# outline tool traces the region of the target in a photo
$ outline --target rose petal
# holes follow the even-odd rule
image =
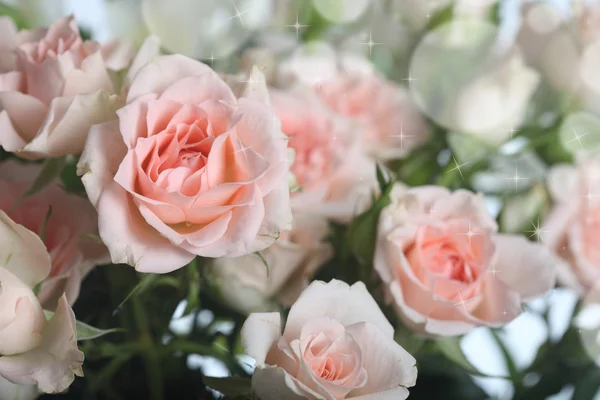
[[[381,311],[379,307],[362,282],[358,282],[351,286],[344,282],[333,280],[328,283],[317,281],[312,282],[292,307],[289,313],[284,333],[284,337],[289,341],[299,337],[302,327],[311,319],[322,316],[327,316],[347,326],[357,322],[371,322],[381,329],[384,335],[389,338],[393,338],[393,328]]]
[[[319,398],[319,395],[288,374],[283,368],[272,366],[266,366],[261,368],[257,368],[254,372],[252,379],[253,392],[262,400],[304,400],[308,398]]]
[[[41,391],[48,393],[57,393],[63,391],[70,386],[74,379],[74,375],[83,376],[81,367],[85,356],[77,348],[77,344],[74,314],[63,295],[53,317],[47,324],[43,332],[41,345],[32,351],[17,355],[0,357],[0,374],[13,382],[23,384],[37,384]]]
[[[79,176],[83,175],[81,179],[85,187],[89,198],[93,205],[97,206],[98,199],[106,187],[112,182],[121,162],[126,154],[127,149],[123,142],[117,121],[113,121],[102,124],[91,126],[85,147],[77,166],[77,172]]]
[[[114,119],[116,110],[119,105],[119,98],[115,95],[111,95],[106,92],[100,91],[94,93],[78,95],[73,99],[61,97],[53,99],[48,115],[38,135],[25,147],[23,151],[39,155],[56,157],[71,154],[78,154],[82,152],[91,126]]]
[[[281,317],[279,313],[255,313],[250,315],[244,323],[241,333],[242,341],[242,345],[246,354],[255,359],[258,367],[264,365],[266,357],[270,350],[277,342],[281,334]]]
[[[169,86],[185,77],[200,75],[206,73],[214,73],[208,66],[190,58],[180,55],[169,55],[165,56],[158,56],[140,68],[132,83],[127,96],[127,103],[131,102],[135,99],[142,95],[153,93],[160,94],[168,88]]]
[[[16,223],[9,218],[5,212],[0,210],[0,265],[15,275],[25,284],[32,288],[47,277],[50,271],[51,265],[50,258],[44,244],[38,236],[23,226]]]
[[[559,261],[544,245],[529,241],[522,236],[503,234],[497,234],[494,239],[497,250],[497,261],[495,267],[497,271],[497,276],[509,285],[511,289],[519,293],[524,301],[528,301],[536,297],[542,296],[555,286],[556,267]]]
[[[182,267],[187,264],[193,259],[194,255],[172,244],[151,227],[142,217],[125,190],[116,183],[112,182],[100,196],[97,206],[99,217],[99,230],[100,236],[110,251],[113,263],[124,263],[134,266],[139,272],[167,273]]]
[[[47,112],[46,106],[33,96],[28,95],[18,92],[0,92],[0,110],[7,114],[14,127],[24,141],[29,142],[35,137],[46,116]],[[0,141],[4,135],[0,133]]]
[[[357,396],[379,393],[398,388],[399,386],[410,387],[415,385],[417,377],[416,359],[394,341],[388,337],[376,326],[369,322],[361,322],[348,326],[346,329],[360,346],[363,356],[363,366],[369,375],[365,385],[352,391],[348,397],[353,398]]]

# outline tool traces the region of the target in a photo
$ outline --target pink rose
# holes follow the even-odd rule
[[[305,48],[301,48],[286,62],[281,67],[282,81],[295,79],[312,86],[316,93],[337,113],[351,118],[360,125],[362,144],[368,153],[375,158],[384,161],[405,157],[413,149],[427,142],[429,138],[429,128],[406,89],[380,76],[369,62],[363,58],[348,54],[337,54],[326,44],[318,42],[307,44]]]
[[[0,144],[6,151],[15,152],[24,157],[32,158],[78,154],[82,151],[90,125],[114,118],[118,97],[112,94],[113,87],[98,43],[91,41],[83,42],[73,17],[60,19],[48,29],[18,32],[12,21],[6,17],[0,17],[0,86]]]
[[[88,196],[98,211],[100,236],[109,249],[114,263],[128,263],[143,272],[166,273],[186,265],[197,255],[207,257],[237,257],[264,249],[276,240],[281,230],[289,229],[291,218],[288,181],[287,136],[283,135],[268,103],[268,94],[262,77],[256,69],[242,98],[237,98],[221,78],[206,65],[183,56],[159,56],[142,68],[133,79],[127,98],[127,105],[117,111],[119,120],[92,127],[79,167]]]
[[[353,129],[352,122],[327,110],[322,102],[310,92],[299,90],[285,92],[274,89],[270,91],[271,99],[276,115],[281,121],[282,131],[289,136],[289,145],[294,151],[294,159],[291,170],[300,189],[292,194],[292,208],[301,212],[316,214],[344,221],[349,220],[361,211],[369,200],[372,191],[376,186],[375,163],[364,155],[358,137]]]
[[[26,165],[13,161],[0,162],[0,209],[7,213],[13,221],[40,235],[44,234],[44,242],[52,260],[51,270],[41,286],[38,295],[40,301],[45,307],[54,308],[60,297],[65,294],[70,305],[78,298],[81,281],[93,266],[109,262],[108,253],[104,245],[93,240],[91,236],[97,234],[97,214],[87,199],[74,195],[67,194],[56,182],[35,195],[19,203],[22,196],[33,183],[42,168],[38,165]]]
[[[47,278],[51,269],[50,258],[42,242],[36,234],[12,221],[4,212],[0,210],[0,270],[0,280],[2,284],[0,295],[0,376],[13,383],[29,385],[36,384],[42,392],[53,393],[63,391],[72,383],[75,375],[82,376],[83,353],[78,350],[76,340],[75,317],[64,295],[59,300],[52,319],[47,321],[39,302],[32,289]]]
[[[328,231],[328,224],[326,220],[306,215],[295,214],[292,231],[283,231],[279,239],[271,246],[260,252],[260,257],[256,255],[248,255],[237,258],[220,258],[215,260],[213,264],[213,272],[217,278],[220,294],[229,305],[245,313],[273,310],[276,306],[277,302],[289,306],[295,302],[300,294],[308,285],[309,279],[321,265],[325,263],[333,254],[333,250],[330,244],[324,241]]]
[[[281,329],[281,318],[279,313],[265,313],[251,314],[242,328],[242,343],[247,354],[257,360],[253,378],[253,390],[260,400],[303,399],[320,399],[331,400],[348,399],[365,400],[406,399],[409,394],[407,387],[414,386],[417,377],[416,360],[394,341],[394,330],[362,282],[350,286],[343,282],[335,280],[328,283],[314,281],[303,293],[291,309],[282,334]]]
[[[496,222],[485,210],[482,197],[461,189],[453,193],[442,187],[419,187],[405,190],[399,188],[393,194],[392,203],[381,212],[374,264],[377,272],[386,286],[388,294],[398,313],[408,326],[419,332],[445,336],[460,335],[477,326],[503,326],[522,312],[522,302],[544,294],[554,286],[555,265],[557,261],[543,245],[531,242],[520,236],[498,234]]]
[[[564,165],[555,166],[550,172],[548,178],[548,185],[554,201],[554,206],[544,222],[542,237],[544,243],[551,249],[560,255],[564,262],[559,264],[557,277],[560,282],[582,295],[592,288],[600,278],[600,238],[597,233],[600,226],[600,196],[594,192],[600,183],[600,158],[596,157],[580,158],[576,166]]]

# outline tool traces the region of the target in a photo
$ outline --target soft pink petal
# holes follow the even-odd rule
[[[84,376],[81,367],[85,356],[77,347],[77,343],[74,313],[63,295],[53,317],[47,324],[43,332],[41,345],[32,351],[17,355],[0,357],[0,374],[14,383],[27,384],[37,384],[41,391],[47,393],[57,393],[63,391],[69,387],[73,381],[75,376]]]
[[[0,92],[0,110],[7,113],[10,120],[14,127],[25,142],[31,141],[37,134],[46,116],[47,112],[46,106],[35,97],[18,92]],[[0,132],[0,138],[3,136]]]
[[[93,205],[97,206],[98,199],[104,190],[112,181],[126,153],[127,149],[123,142],[119,129],[118,123],[114,121],[96,125],[91,127],[85,147],[78,164],[78,175],[83,175],[81,179],[85,187],[89,198]]]
[[[143,219],[127,192],[114,182],[104,189],[99,199],[97,206],[99,217],[99,230],[100,236],[110,251],[113,263],[123,263],[131,265],[141,272],[166,273],[182,267],[187,264],[193,259],[194,255],[172,244],[162,236]]]
[[[214,72],[214,71],[210,70],[204,73],[196,75],[184,77],[166,88],[158,98],[171,100],[186,104],[199,105],[206,101],[215,99],[230,104],[235,104],[236,100],[231,90],[221,78]]]
[[[155,36],[148,36],[144,41],[131,63],[123,84],[123,89],[125,90],[129,89],[134,78],[141,68],[150,62],[160,54],[160,40]]]
[[[86,57],[82,62],[80,67],[72,70],[66,75],[61,95],[69,97],[81,94],[92,93],[101,90],[110,93],[114,93],[114,87],[100,51],[97,51]]]
[[[284,337],[289,341],[299,337],[302,327],[310,320],[317,317],[326,316],[336,320],[346,326],[358,322],[371,322],[379,328],[387,338],[393,338],[393,328],[381,311],[379,307],[362,282],[358,282],[351,286],[344,282],[332,279],[328,284],[321,281],[315,281],[305,290],[297,301],[292,307],[289,313],[284,333]]]
[[[32,288],[48,276],[50,269],[50,258],[44,244],[36,234],[21,225],[17,224],[8,217],[5,212],[0,210],[0,266],[6,269],[15,275],[25,284]]]
[[[100,91],[94,93],[78,95],[73,99],[62,97],[55,98],[51,103],[48,115],[39,133],[22,151],[38,155],[56,157],[71,154],[80,154],[83,150],[91,126],[115,119],[115,112],[119,105],[119,98],[115,95],[111,95],[106,92]]]
[[[131,62],[136,52],[134,41],[128,38],[115,38],[106,43],[102,46],[101,53],[107,68],[108,68],[114,71],[119,71],[126,68]]]
[[[526,301],[542,296],[554,287],[558,259],[546,246],[529,241],[522,236],[503,234],[497,234],[494,239],[497,251],[497,261],[494,269],[498,271],[497,276],[506,283]]]
[[[181,55],[168,55],[156,57],[139,69],[132,82],[127,97],[127,104],[142,95],[153,93],[160,94],[174,83],[186,77],[208,73],[213,74],[214,72],[207,66],[198,61],[192,59]]]
[[[363,355],[363,366],[367,372],[368,379],[363,387],[353,390],[347,397],[351,398],[362,395],[374,394],[401,387],[410,387],[415,385],[417,377],[416,359],[392,339],[388,337],[376,326],[369,322],[361,322],[349,326],[346,328],[360,347]]]
[[[242,343],[245,353],[256,360],[257,366],[263,366],[268,353],[277,342],[281,334],[281,317],[279,313],[255,313],[250,315],[243,325],[241,333]]]

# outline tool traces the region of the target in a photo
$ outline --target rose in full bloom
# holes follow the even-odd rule
[[[108,252],[103,244],[93,238],[97,233],[97,215],[93,207],[86,199],[76,195],[68,194],[55,182],[33,196],[21,201],[22,197],[42,170],[40,165],[26,165],[13,161],[0,162],[0,209],[9,215],[11,219],[42,237],[52,261],[50,273],[39,289],[38,298],[43,305],[51,309],[55,307],[58,300],[64,292],[69,304],[73,304],[78,297],[81,281],[93,266],[109,262]]]
[[[451,192],[441,187],[417,187],[410,189],[398,188],[394,191],[391,204],[383,210],[380,217],[374,263],[375,268],[386,287],[389,298],[406,324],[418,332],[446,336],[463,334],[476,326],[502,326],[521,313],[523,302],[544,294],[554,286],[557,258],[544,246],[515,235],[498,234],[496,222],[485,210],[482,196],[463,190]]]
[[[90,125],[114,118],[119,96],[113,95],[113,86],[99,44],[93,41],[83,41],[73,17],[67,17],[59,20],[47,29],[17,32],[15,25],[8,17],[0,17],[0,145],[6,150],[28,158],[53,157],[69,154],[78,154],[82,151]]]
[[[353,55],[345,54],[337,55],[327,44],[317,43],[310,43],[305,48],[301,48],[287,61],[281,67],[281,81],[297,80],[311,86],[332,110],[353,120],[355,124],[360,124],[362,145],[371,156],[384,161],[404,157],[413,149],[425,143],[429,138],[429,128],[413,102],[408,91],[379,75],[368,61]]]
[[[0,281],[2,285],[0,295],[0,376],[14,383],[26,385],[37,384],[41,391],[51,393],[63,391],[73,382],[74,375],[83,376],[81,368],[84,356],[77,348],[75,322],[75,317],[64,295],[59,299],[53,316],[48,322],[32,289],[46,279],[51,269],[51,261],[43,243],[36,234],[11,220],[4,212],[0,210]]]
[[[333,280],[328,283],[314,281],[301,295],[290,311],[282,333],[280,313],[256,313],[249,316],[242,329],[242,343],[247,354],[256,360],[256,367],[253,377],[253,390],[260,400],[302,399],[325,400],[351,399],[364,400],[405,399],[409,396],[408,387],[414,386],[417,375],[416,360],[394,341],[394,330],[362,282],[350,286],[342,281]]]
[[[600,277],[600,238],[597,233],[600,226],[600,201],[596,192],[600,181],[600,157],[580,157],[576,166],[566,165],[559,165],[550,170],[548,178],[548,185],[554,201],[554,206],[543,223],[543,242],[562,257],[565,262],[560,264],[557,276],[559,281],[582,295],[594,287]]]
[[[218,280],[218,286],[220,294],[229,305],[245,313],[273,310],[278,303],[289,306],[294,303],[304,288],[308,286],[309,280],[316,270],[332,256],[333,250],[330,244],[325,242],[325,237],[328,232],[328,222],[321,218],[312,216],[295,214],[292,231],[283,231],[279,239],[268,248],[260,252],[260,256],[251,255],[235,258],[220,258],[215,260],[213,264],[213,271]]]
[[[376,185],[375,163],[364,154],[356,131],[352,127],[352,122],[329,111],[321,101],[309,91],[297,90],[283,91],[272,89],[270,93],[272,105],[281,123],[281,129],[289,138],[289,147],[294,150],[294,160],[290,168],[300,189],[292,194],[292,208],[299,211],[329,217],[334,219],[346,221],[362,211]]]
[[[144,272],[166,273],[186,265],[197,255],[207,257],[236,257],[262,250],[273,243],[281,230],[289,229],[291,223],[288,178],[287,137],[281,133],[280,126],[269,105],[267,89],[261,74],[255,70],[243,95],[239,99],[221,78],[206,65],[181,55],[158,56],[140,69],[132,81],[125,106],[117,111],[118,121],[97,125],[92,128],[78,167],[89,198],[98,211],[100,236],[109,249],[114,263],[127,263]]]

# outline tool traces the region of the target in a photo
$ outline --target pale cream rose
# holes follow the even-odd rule
[[[63,392],[73,381],[75,375],[82,376],[81,366],[85,357],[77,348],[76,338],[75,317],[64,295],[59,299],[53,317],[47,321],[41,306],[32,290],[46,279],[51,269],[51,261],[43,243],[36,234],[11,220],[4,212],[0,210],[0,299],[0,376],[13,383],[27,385],[37,384],[40,390],[47,393]]]

